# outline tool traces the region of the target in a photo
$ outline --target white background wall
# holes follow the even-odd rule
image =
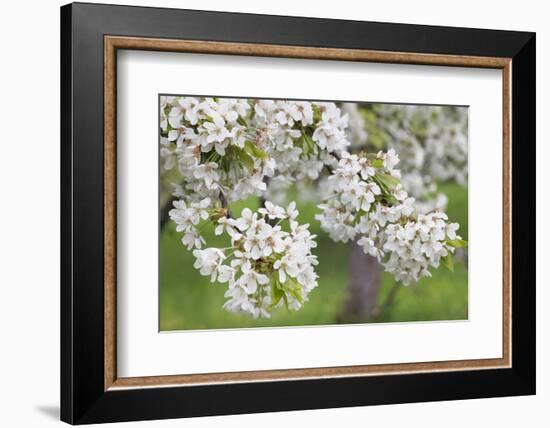
[[[59,61],[59,7],[63,2],[56,0],[36,1],[4,2],[0,16],[1,48],[0,55],[0,194],[2,198],[0,211],[0,425],[7,427],[41,427],[58,425],[59,387]],[[354,0],[302,2],[287,0],[268,2],[237,0],[205,0],[176,1],[163,0],[126,1],[127,4],[318,17],[537,31],[537,108],[538,246],[538,332],[538,395],[534,397],[507,398],[313,411],[145,422],[141,426],[216,427],[357,426],[458,427],[488,425],[502,428],[522,426],[548,426],[550,418],[545,408],[550,402],[550,369],[548,365],[550,346],[550,317],[545,303],[550,297],[547,287],[550,277],[543,267],[550,254],[548,247],[550,236],[543,223],[550,207],[547,201],[550,168],[542,162],[550,157],[548,122],[549,70],[550,32],[545,2],[532,0],[482,2],[478,0],[463,0],[455,2],[408,0],[365,2]]]

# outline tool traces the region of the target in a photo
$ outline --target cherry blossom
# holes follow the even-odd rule
[[[371,165],[377,171],[364,180],[358,169],[360,159],[354,155],[343,157],[337,168],[329,179],[332,183],[332,191],[326,203],[319,205],[322,213],[316,216],[323,228],[334,240],[346,242],[355,239],[367,255],[375,256],[388,272],[405,285],[415,282],[426,276],[430,276],[429,267],[437,268],[443,259],[451,256],[457,246],[462,246],[464,241],[455,233],[460,226],[456,223],[449,223],[446,214],[438,210],[425,214],[417,212],[414,205],[414,198],[409,197],[397,179],[399,174],[395,167],[399,162],[399,157],[391,150],[385,153],[380,152],[374,157],[361,159],[361,162]],[[367,189],[371,189],[367,200]]]

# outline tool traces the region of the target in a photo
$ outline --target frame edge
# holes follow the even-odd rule
[[[73,235],[72,220],[72,189],[73,185],[72,176],[72,111],[73,93],[72,58],[72,4],[60,7],[60,128],[61,132],[60,153],[61,168],[60,181],[61,192],[60,205],[60,224],[61,236],[60,249],[61,253],[60,268],[61,283],[60,302],[60,321],[61,325],[60,350],[60,418],[62,422],[75,423],[74,415],[73,336],[73,314],[72,239]]]
[[[535,393],[535,342],[534,305],[535,300],[534,261],[520,264],[528,270],[526,277],[520,277],[516,267],[514,299],[520,292],[518,285],[526,285],[526,297],[521,297],[521,303],[512,308],[513,314],[525,316],[520,323],[513,322],[514,338],[523,333],[528,336],[513,347],[513,369],[495,370],[478,390],[466,397],[465,384],[476,380],[476,373],[471,371],[458,375],[443,373],[437,376],[427,375],[423,382],[434,385],[410,400],[404,390],[419,380],[417,375],[403,376],[404,385],[396,385],[396,379],[389,381],[384,390],[396,387],[397,394],[384,400],[371,397],[371,392],[355,378],[335,380],[331,388],[327,389],[326,381],[295,381],[291,397],[281,395],[274,402],[263,403],[256,398],[259,392],[269,390],[272,394],[286,390],[277,383],[257,384],[252,388],[215,386],[190,388],[168,388],[164,391],[154,390],[130,391],[109,391],[100,395],[97,389],[95,377],[99,377],[96,359],[88,360],[81,347],[75,348],[76,333],[81,332],[80,343],[93,336],[92,351],[99,352],[95,345],[95,330],[103,327],[102,322],[93,318],[87,330],[80,325],[86,315],[79,312],[84,301],[77,291],[82,291],[73,264],[76,226],[72,225],[77,210],[73,206],[78,184],[72,176],[81,160],[76,149],[81,148],[83,143],[73,137],[73,131],[80,131],[80,123],[73,124],[72,116],[76,101],[82,96],[79,85],[86,79],[73,75],[73,68],[94,60],[97,40],[91,38],[114,29],[124,32],[128,28],[138,31],[135,21],[136,10],[145,8],[125,7],[132,10],[132,15],[124,25],[97,21],[101,11],[112,11],[115,18],[124,7],[83,4],[62,6],[61,14],[61,299],[61,420],[71,423],[107,422],[222,414],[355,406],[390,403],[446,400],[511,395],[526,395]],[[515,44],[505,49],[501,46],[493,48],[514,52],[512,92],[521,91],[517,70],[529,83],[524,85],[528,93],[520,101],[517,96],[513,96],[513,110],[523,118],[513,117],[513,135],[517,138],[520,129],[527,132],[522,147],[525,154],[515,159],[527,176],[521,183],[534,185],[534,159],[535,65],[534,33],[518,33],[513,36]],[[513,240],[520,248],[513,251],[513,258],[534,255],[535,223],[525,226],[527,234],[523,238]],[[530,214],[535,205],[534,190],[518,198],[528,202],[521,216],[513,211],[513,220],[533,222]],[[217,397],[226,396],[229,402],[223,402],[215,409],[202,402],[208,393]],[[91,52],[77,60],[73,55],[84,40],[92,46]],[[437,388],[452,381],[456,388],[441,395],[433,395]],[[240,404],[235,396],[240,391],[252,400],[251,406]],[[78,27],[84,23],[84,13],[92,11],[86,30]],[[92,71],[92,90],[97,90],[95,76]],[[520,149],[514,139],[513,156]],[[84,382],[83,377],[93,377],[93,382]],[[372,385],[381,384],[374,376]],[[210,12],[203,15],[216,17],[216,13]],[[292,397],[301,397],[301,401],[291,401]],[[520,184],[512,184],[517,193]],[[227,20],[234,15],[225,12]],[[514,237],[521,236],[514,228]],[[314,399],[310,391],[316,391]],[[255,35],[259,39],[267,37]]]

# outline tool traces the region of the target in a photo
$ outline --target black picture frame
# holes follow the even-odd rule
[[[61,420],[73,424],[78,424],[339,407],[535,394],[535,73],[535,33],[259,15],[75,3],[61,7]],[[503,57],[512,59],[512,300],[512,368],[354,377],[118,390],[104,390],[104,222],[104,163],[103,136],[104,35],[235,42],[456,55]]]

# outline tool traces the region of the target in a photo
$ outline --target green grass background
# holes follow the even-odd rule
[[[169,221],[162,231],[160,238],[160,330],[213,329],[230,328],[335,324],[345,302],[348,271],[348,244],[335,243],[321,230],[314,216],[318,210],[314,203],[300,203],[298,194],[298,206],[301,223],[310,223],[310,230],[317,235],[318,246],[314,251],[320,261],[316,269],[319,276],[319,286],[310,293],[309,300],[300,311],[275,310],[270,319],[252,319],[249,315],[231,313],[222,309],[227,284],[209,283],[209,277],[202,276],[192,266],[195,257],[180,243],[181,234],[175,232],[175,226]],[[427,320],[451,320],[467,318],[468,292],[467,270],[463,263],[456,263],[453,273],[441,266],[430,278],[423,278],[416,286],[400,287],[391,306],[377,318],[376,322],[399,322]],[[460,223],[460,233],[466,240],[468,235],[467,190],[456,184],[439,184],[439,189],[450,198],[447,212],[451,220]],[[224,237],[215,237],[212,226],[208,224],[203,233],[209,246],[225,247],[228,243]],[[384,272],[379,302],[383,302],[393,284],[392,277]],[[246,206],[257,208],[257,198],[232,204],[232,211],[239,213]]]

